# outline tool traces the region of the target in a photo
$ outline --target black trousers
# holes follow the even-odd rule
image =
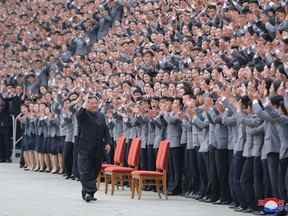
[[[78,155],[78,166],[80,178],[80,181],[82,185],[82,193],[86,193],[93,194],[97,191],[96,184],[96,180],[98,175],[101,170],[103,156],[97,156],[97,154],[95,154],[79,152]]]
[[[272,196],[276,198],[280,198],[279,187],[278,188],[279,180],[279,154],[277,153],[269,153],[267,156],[268,173],[271,184],[272,194]]]
[[[182,192],[187,193],[193,192],[192,191],[192,159],[191,154],[192,156],[192,150],[190,149],[185,149],[184,152],[184,162],[183,177]]]
[[[76,136],[75,141],[73,144],[73,162],[72,173],[74,177],[79,178],[80,176],[79,177],[78,162],[78,139]]]
[[[228,156],[229,172],[229,189],[230,193],[231,201],[235,203],[236,205],[239,204],[236,197],[235,193],[233,191],[233,159],[234,155],[233,150],[228,150]]]
[[[226,149],[216,149],[215,156],[216,166],[220,189],[220,200],[223,201],[229,201],[231,200],[230,196],[229,183],[229,173],[228,154],[228,150]]]
[[[262,200],[264,197],[264,193],[263,176],[263,170],[261,161],[261,157],[260,156],[258,157],[253,157],[253,184],[255,197],[256,203],[258,200]]]
[[[253,157],[246,157],[245,160],[242,171],[240,179],[241,188],[243,193],[245,203],[244,206],[246,206],[252,209],[256,210],[256,206],[257,204],[255,198],[253,183],[254,179],[253,178]]]
[[[240,181],[244,163],[245,160],[242,155],[242,151],[239,151],[234,154],[232,165],[233,167],[232,166],[233,171],[232,189],[236,199],[237,203],[239,203],[242,208],[246,208],[245,204],[246,204],[244,195],[242,189]]]
[[[156,165],[156,160],[154,152],[153,145],[148,145],[147,148],[147,170],[151,171],[155,171]]]
[[[268,164],[267,159],[264,159],[260,162],[262,162],[263,180],[264,192],[264,198],[271,197],[272,195],[272,191],[271,184],[269,176],[268,168]]]
[[[71,142],[65,142],[64,145],[64,149],[63,153],[64,157],[64,167],[65,173],[67,176],[71,176],[72,175],[73,161],[73,143]]]
[[[132,140],[133,139],[130,139],[126,141],[125,150],[124,165],[127,166],[128,166],[128,160],[129,152]]]
[[[145,148],[141,148],[140,159],[140,169],[143,170],[147,170],[147,149]]]
[[[280,198],[285,201],[287,202],[288,200],[288,186],[286,180],[286,179],[288,172],[288,158],[284,158],[286,159],[281,159],[279,165],[279,186]]]
[[[183,166],[183,148],[181,147],[177,147],[175,148],[170,148],[169,151],[169,158],[168,177],[168,191],[174,193],[178,194],[181,193],[181,185]]]
[[[0,128],[0,160],[6,160],[10,159],[10,158],[12,154],[12,148],[8,131],[7,130],[7,129]]]
[[[200,176],[200,196],[203,197],[207,195],[208,183],[208,152],[198,152],[197,155],[198,163],[198,168]]]
[[[215,159],[216,152],[216,148],[212,146],[209,146],[208,157],[208,196],[211,200],[217,201],[219,199],[220,195],[219,184],[216,167],[216,157]]]

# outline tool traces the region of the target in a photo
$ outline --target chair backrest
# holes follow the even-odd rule
[[[126,140],[125,135],[124,137],[123,135],[118,138],[115,150],[114,159],[114,163],[115,165],[119,165],[124,163],[125,149]]]
[[[129,151],[128,158],[128,165],[129,167],[138,168],[140,156],[141,143],[141,139],[139,138],[134,138],[132,141]]]
[[[163,140],[162,142],[161,140],[159,147],[157,155],[156,164],[156,170],[161,172],[167,169],[168,157],[169,151],[169,147],[170,143],[169,140]]]

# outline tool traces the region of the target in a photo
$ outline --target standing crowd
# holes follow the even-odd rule
[[[127,141],[125,157],[126,165],[129,146],[134,137],[141,138],[140,170],[155,170],[155,160],[160,141],[167,138],[170,142],[168,177],[169,195],[179,195],[216,204],[228,205],[236,211],[259,214],[264,214],[257,202],[271,196],[288,202],[288,2],[284,0],[217,0],[213,1],[191,0],[101,1],[67,1],[65,5],[52,0],[40,5],[37,1],[28,2],[3,3],[1,18],[4,31],[0,37],[1,46],[0,73],[0,145],[1,161],[9,161],[11,146],[6,128],[10,127],[9,115],[16,115],[23,135],[22,144],[24,169],[63,174],[68,178],[79,178],[77,163],[77,148],[78,136],[82,129],[78,127],[77,115],[86,98],[92,94],[99,102],[99,109],[105,116],[112,140],[111,151],[106,152],[105,163],[113,163],[113,151],[119,136],[124,135]],[[21,28],[21,23],[26,21],[29,29]],[[52,4],[57,8],[59,14],[54,14]],[[30,20],[37,8],[36,19]],[[17,28],[10,27],[14,23],[18,23]]]

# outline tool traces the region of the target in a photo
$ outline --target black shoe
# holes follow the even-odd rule
[[[86,193],[84,197],[84,200],[87,202],[89,202],[93,200],[93,196],[90,194]]]
[[[266,215],[267,213],[261,210],[262,211],[254,211],[253,214],[256,215]]]
[[[231,203],[229,206],[229,208],[234,209],[238,208],[239,206],[239,204],[235,203]]]
[[[82,197],[82,198],[85,202],[85,197],[86,193],[82,191],[81,193]]]
[[[0,163],[4,163],[6,161],[4,159],[0,159]]]
[[[203,198],[198,199],[198,201],[203,202],[203,201],[209,199],[205,196],[201,197]]]
[[[6,159],[5,162],[8,163],[12,163],[12,160],[9,158],[10,159]]]
[[[71,180],[75,180],[75,176],[71,175],[73,176],[70,176]]]
[[[195,200],[200,200],[205,196],[201,195],[199,195],[195,197]]]
[[[235,207],[234,211],[239,212],[243,212],[247,209],[246,208],[240,207],[236,208]]]
[[[241,212],[246,213],[253,213],[255,211],[253,209],[249,208],[248,208],[243,211]]]
[[[71,178],[71,176],[66,176],[65,179],[67,180]]]
[[[218,200],[214,202],[211,204],[220,205],[221,204],[221,200]]]
[[[204,202],[211,203],[213,203],[217,201],[217,200],[209,198],[205,200],[204,201]]]

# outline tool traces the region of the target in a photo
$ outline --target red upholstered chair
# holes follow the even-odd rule
[[[140,138],[134,138],[132,141],[129,151],[128,158],[128,167],[114,166],[108,167],[104,169],[105,185],[105,194],[107,194],[108,190],[108,180],[109,182],[110,180],[112,189],[111,190],[111,195],[113,195],[115,190],[115,184],[116,184],[120,181],[123,186],[123,181],[125,181],[129,183],[131,189],[131,172],[132,172],[138,169],[139,162],[140,156],[141,142]]]
[[[97,180],[97,184],[98,190],[100,187],[101,180],[104,176],[103,173],[105,169],[105,168],[113,166],[123,166],[124,164],[125,149],[126,139],[123,135],[118,138],[115,150],[114,157],[114,164],[102,164],[101,171],[98,176]]]
[[[159,151],[158,149],[156,164],[156,171],[134,171],[131,173],[132,177],[132,187],[131,189],[132,193],[131,198],[133,199],[135,195],[135,190],[137,190],[138,194],[138,198],[140,201],[142,193],[142,189],[144,185],[156,185],[156,188],[160,199],[161,199],[160,188],[161,184],[162,185],[164,194],[165,194],[165,198],[168,199],[167,194],[167,170],[168,164],[169,144],[169,140],[165,140],[160,142]]]

